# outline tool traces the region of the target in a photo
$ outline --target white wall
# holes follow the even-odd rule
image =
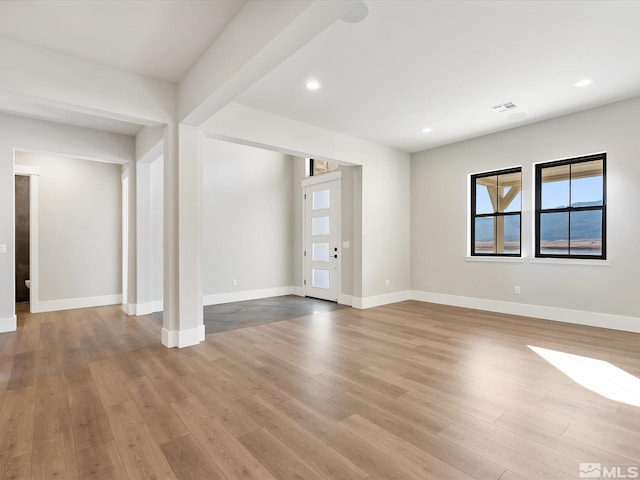
[[[411,163],[412,219],[412,290],[438,295],[417,295],[421,298],[510,311],[617,328],[638,329],[640,321],[610,316],[639,317],[637,247],[640,236],[640,224],[633,209],[640,204],[640,137],[637,132],[640,121],[640,99],[634,99],[431,150],[413,154]],[[607,151],[607,253],[610,266],[593,265],[537,263],[492,263],[465,261],[467,249],[467,213],[468,205],[467,178],[469,174],[518,165],[523,166],[523,253],[531,257],[533,250],[533,163],[578,156],[601,151]],[[595,312],[606,316],[571,315],[558,309]],[[524,310],[517,305],[534,305],[542,308]],[[521,286],[521,295],[514,295],[514,285]],[[481,304],[468,299],[482,299],[490,302]]]
[[[38,192],[38,271],[40,312],[58,308],[59,301],[65,301],[63,309],[71,305],[67,302],[96,297],[109,297],[102,299],[104,303],[119,303],[118,297],[122,292],[122,254],[121,165],[41,154],[16,152],[15,158],[16,164],[39,167]]]
[[[15,329],[14,269],[13,264],[14,249],[13,228],[13,215],[14,149],[32,150],[106,161],[116,163],[128,163],[134,158],[134,143],[131,137],[23,118],[0,114],[0,191],[0,202],[5,208],[0,209],[0,244],[7,244],[7,254],[0,256],[0,331]]]
[[[163,156],[150,163],[151,183],[151,190],[150,194],[151,200],[151,272],[151,290],[152,310],[161,312],[163,300],[163,176]]]
[[[294,158],[279,153],[205,138],[203,148],[203,223],[204,253],[203,284],[206,305],[207,296],[256,290],[292,287],[294,280],[294,235],[300,231],[300,221],[294,218],[294,200],[300,197],[293,190]],[[232,279],[237,279],[237,286],[232,285]]]
[[[361,209],[362,215],[354,220],[354,237],[361,237],[361,252],[354,251],[354,306],[367,307],[408,298],[410,285],[410,155],[406,153],[352,137],[281,117],[238,104],[230,104],[203,125],[203,129],[220,138],[227,138],[250,145],[276,149],[292,155],[304,156],[361,166],[361,175],[355,175],[354,188],[355,208]]]

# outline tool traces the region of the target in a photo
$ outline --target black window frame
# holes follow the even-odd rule
[[[471,175],[471,223],[470,227],[471,233],[470,255],[476,257],[510,257],[521,258],[522,254],[522,166],[479,173]],[[520,193],[521,197],[520,209],[515,212],[495,212],[488,214],[476,214],[477,179],[481,178],[504,175],[513,173],[520,173],[521,179]],[[517,216],[520,218],[520,234],[519,249],[518,253],[489,253],[483,252],[477,253],[475,250],[475,227],[477,218],[491,218],[511,216]]]
[[[534,253],[536,258],[543,258],[603,260],[607,259],[606,235],[607,185],[606,177],[607,167],[607,152],[553,161],[535,164],[535,251]],[[569,206],[561,208],[552,208],[542,209],[542,170],[545,168],[569,165],[593,161],[602,160],[603,164],[602,206],[584,206],[576,207],[572,206],[571,195],[571,167],[569,177]],[[601,255],[571,255],[571,212],[590,211],[599,209],[602,213],[602,238]],[[540,220],[543,213],[569,213],[568,238],[568,254],[540,254],[541,241]]]

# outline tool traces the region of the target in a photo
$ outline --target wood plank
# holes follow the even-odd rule
[[[312,434],[282,413],[275,410],[267,403],[255,396],[238,401],[241,403],[245,402],[250,404],[249,408],[253,413],[253,418],[262,425],[307,464],[327,478],[339,480],[347,480],[362,479],[368,476],[368,474],[331,449],[327,449],[325,445]]]
[[[67,390],[71,420],[76,449],[81,450],[89,448],[95,448],[113,440],[113,437],[106,413],[94,383],[91,379],[90,381],[83,383],[75,383],[67,384]]]
[[[174,411],[162,396],[156,389],[151,381],[145,377],[141,377],[129,381],[126,385],[131,397],[134,401],[137,407],[158,444],[163,444],[172,440],[188,435],[189,431],[182,421],[176,416]]]
[[[125,480],[129,478],[121,459],[114,441],[101,444],[81,450],[76,453],[78,464],[78,472],[80,480],[95,480],[112,479]]]
[[[327,478],[313,470],[296,455],[275,437],[265,429],[261,429],[241,437],[240,440],[245,447],[279,480],[321,480]]]
[[[36,389],[36,416],[61,410],[68,408],[68,399],[66,386],[63,372],[55,373],[45,374],[38,377]]]
[[[460,480],[474,480],[470,476],[426,452],[418,448],[358,415],[353,415],[338,423],[348,430],[392,457],[399,464],[419,477],[424,478]]]
[[[174,403],[172,406],[180,418],[198,440],[208,454],[228,479],[261,480],[275,480],[268,470],[246,449],[242,443],[194,397],[190,397]]]
[[[200,445],[191,435],[176,438],[166,443],[161,446],[163,452],[178,478],[186,480],[195,480],[200,479],[205,480],[226,480],[226,478],[215,464],[205,452]]]
[[[89,368],[93,377],[102,402],[106,408],[112,406],[131,400],[123,383],[113,367],[109,359],[101,361],[93,362],[89,363]]]
[[[23,455],[31,455],[33,447],[33,440],[35,409],[35,387],[31,386],[21,389],[7,390],[0,411],[0,445],[0,454],[10,458],[17,458]]]
[[[42,414],[36,418],[34,437],[34,451],[32,467],[32,480],[55,478],[60,478],[72,480],[79,478],[71,426],[71,419],[67,408]]]
[[[161,450],[132,400],[111,406],[106,409],[107,415],[116,443],[119,453],[128,476],[132,479],[177,479]]]
[[[30,386],[34,386],[36,382],[36,351],[28,351],[30,352],[20,353],[15,356],[13,362],[10,379],[6,388],[8,390],[22,389]]]

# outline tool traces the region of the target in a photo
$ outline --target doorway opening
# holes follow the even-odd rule
[[[30,176],[15,175],[15,199],[14,203],[15,207],[15,299],[16,303],[28,303],[30,300]]]
[[[304,191],[304,292],[306,296],[337,302],[341,291],[341,265],[342,261],[341,234],[341,191],[342,171],[336,171],[318,176],[313,176],[303,180],[302,184]]]

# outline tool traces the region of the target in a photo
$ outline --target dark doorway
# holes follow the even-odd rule
[[[15,175],[15,270],[16,302],[28,302],[30,298],[26,282],[30,277],[30,177]]]

